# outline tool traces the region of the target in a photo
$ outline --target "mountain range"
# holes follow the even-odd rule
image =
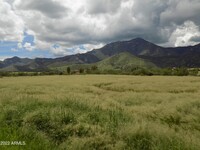
[[[98,66],[98,68],[103,69],[120,69],[133,67],[140,67],[149,68],[156,67],[160,68],[173,67],[181,67],[196,68],[200,68],[200,44],[194,46],[182,47],[162,47],[152,43],[140,38],[136,38],[129,41],[120,41],[108,44],[103,47],[99,49],[95,49],[86,53],[82,54],[78,54],[57,58],[37,58],[33,59],[16,57],[5,59],[4,61],[0,61],[0,71],[43,71],[54,70],[58,68],[60,69],[64,69],[69,66],[74,67],[78,69],[78,67],[85,67],[89,66],[94,65]]]

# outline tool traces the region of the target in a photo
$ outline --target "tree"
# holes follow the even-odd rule
[[[95,65],[94,64],[91,68],[92,71],[94,71],[98,69],[99,68]]]
[[[69,67],[67,67],[67,73],[70,74],[71,72],[71,68]]]
[[[80,74],[84,73],[84,69],[82,68],[80,68],[79,71]]]
[[[175,69],[174,75],[181,76],[185,76],[189,75],[189,72],[187,68],[179,68]]]
[[[189,70],[189,75],[196,76],[198,75],[199,70],[196,68]]]

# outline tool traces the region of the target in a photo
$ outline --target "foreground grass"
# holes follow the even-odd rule
[[[149,150],[153,149],[160,150],[200,150],[200,78],[196,77],[148,77],[122,76],[84,75],[82,76],[53,76],[31,77],[0,78],[0,141],[26,141],[26,146],[0,146],[0,149],[27,149],[36,150],[41,149],[45,150],[70,149],[115,149],[124,149]]]

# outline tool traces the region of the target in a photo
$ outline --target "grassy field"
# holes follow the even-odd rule
[[[69,149],[82,150],[98,149],[119,150],[123,149],[128,150],[186,150],[200,150],[200,77],[151,77],[108,75],[74,75],[72,76],[51,76],[29,77],[16,77],[0,78],[0,139],[1,143],[0,148],[2,150],[12,149],[39,150],[60,150]],[[25,141],[26,146],[3,146],[3,141]]]

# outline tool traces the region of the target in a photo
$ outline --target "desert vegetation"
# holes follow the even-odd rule
[[[196,77],[154,76],[149,77],[145,76],[105,75],[75,75],[71,76],[40,76],[18,77],[8,77],[0,78],[0,141],[26,141],[26,146],[5,146],[1,145],[0,149],[5,150],[27,149],[36,150],[40,149],[47,150],[82,149],[90,150],[91,149],[115,149],[158,150],[196,150],[200,149],[200,103],[199,99],[200,91],[200,78]]]

